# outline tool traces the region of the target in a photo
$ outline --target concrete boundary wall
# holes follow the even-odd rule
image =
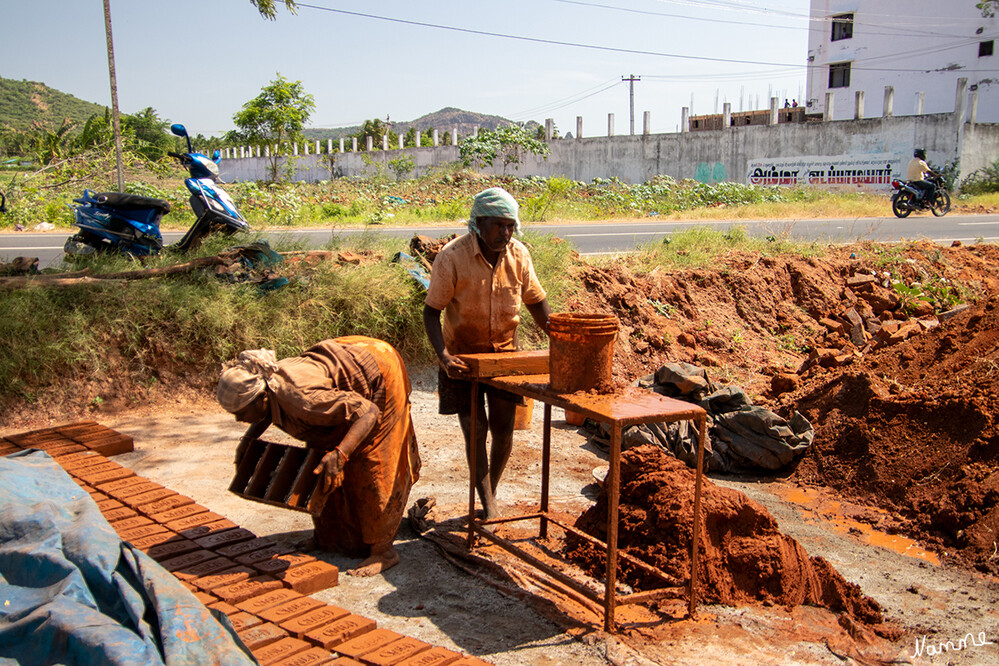
[[[728,181],[745,182],[750,162],[777,158],[862,156],[891,153],[910,157],[914,147],[926,148],[929,161],[942,166],[960,160],[959,179],[999,158],[999,124],[977,124],[957,121],[965,116],[963,112],[912,116],[893,116],[865,119],[739,127],[705,131],[549,140],[550,152],[547,160],[527,154],[518,165],[508,165],[504,173],[517,176],[565,177],[582,182],[615,177],[627,183],[642,183],[661,173],[679,179],[689,178],[708,183]],[[457,146],[430,147],[282,157],[279,172],[292,180],[317,182],[335,177],[359,178],[379,175],[394,178],[389,162],[407,155],[415,165],[406,177],[418,177],[434,170],[452,166],[460,160]],[[224,159],[220,166],[224,181],[266,180],[269,176],[269,159],[262,157]],[[495,166],[477,170],[490,175],[504,174],[500,159]]]

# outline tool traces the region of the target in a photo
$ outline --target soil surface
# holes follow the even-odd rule
[[[362,580],[343,575],[340,586],[316,596],[379,620],[379,625],[498,663],[938,663],[999,663],[999,593],[996,542],[999,519],[996,415],[999,372],[999,248],[989,245],[944,248],[925,242],[889,246],[861,245],[828,250],[822,257],[770,257],[731,252],[706,269],[641,271],[626,259],[609,266],[578,265],[576,278],[584,288],[567,311],[613,313],[622,321],[614,359],[614,381],[626,384],[674,360],[706,367],[713,382],[743,387],[760,404],[786,416],[798,410],[815,426],[815,443],[794,468],[761,477],[715,477],[706,494],[704,603],[696,619],[686,618],[683,595],[648,606],[621,607],[619,634],[606,636],[592,605],[549,585],[496,547],[479,547],[470,558],[457,553],[468,494],[460,435],[452,417],[437,416],[433,371],[414,369],[414,418],[423,459],[423,476],[409,498],[435,497],[424,538],[404,524],[398,546],[403,562],[382,576]],[[117,400],[112,386],[100,387],[106,403],[85,413],[71,402],[24,406],[3,416],[4,433],[89,417],[136,437],[136,452],[117,459],[256,532],[303,544],[312,525],[308,516],[236,498],[228,492],[232,450],[242,429],[210,401],[209,380],[196,378],[142,393],[138,402],[124,380]],[[622,546],[681,576],[689,542],[683,517],[692,473],[654,450],[627,451],[629,482],[622,486]],[[606,463],[606,455],[561,420],[556,409],[552,503],[566,518],[599,533],[601,502],[592,470]],[[537,506],[540,466],[540,409],[535,409],[533,430],[520,431],[498,499],[512,513]],[[499,533],[524,543],[552,561],[576,546],[557,533],[546,540],[534,538],[529,528],[508,524]],[[623,566],[623,586],[641,589],[647,583]],[[345,570],[357,561],[322,555]],[[946,655],[934,654],[947,640],[953,643]]]

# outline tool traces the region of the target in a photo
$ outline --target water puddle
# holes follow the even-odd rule
[[[814,489],[794,487],[780,487],[773,489],[782,499],[803,506],[812,511],[815,519],[829,524],[835,532],[842,534],[852,534],[869,544],[885,548],[906,556],[916,558],[939,566],[940,562],[938,555],[922,548],[916,541],[900,535],[889,534],[876,530],[869,524],[848,518],[844,514],[841,502],[824,498],[820,492]],[[865,509],[869,511],[884,512],[877,509]]]

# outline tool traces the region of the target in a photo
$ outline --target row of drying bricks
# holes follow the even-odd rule
[[[7,437],[0,441],[0,456],[25,448],[39,448],[50,454],[93,499],[119,537],[145,552],[173,574],[207,607],[225,613],[245,644],[263,666],[296,666],[366,664],[373,666],[462,666],[487,662],[376,627],[375,621],[306,596],[338,584],[338,568],[256,535],[182,495],[136,474],[78,441],[87,437],[51,429]],[[93,423],[108,433],[116,433]]]

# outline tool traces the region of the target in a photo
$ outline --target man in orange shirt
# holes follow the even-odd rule
[[[457,414],[466,444],[466,457],[470,452],[471,401],[469,381],[460,379],[470,369],[456,354],[515,351],[520,308],[522,302],[538,326],[547,332],[550,311],[545,292],[538,280],[527,248],[512,236],[520,227],[517,201],[502,188],[495,187],[476,194],[468,223],[468,233],[453,240],[440,251],[434,262],[423,314],[425,329],[440,362],[439,382],[440,414]],[[511,452],[516,408],[523,398],[483,385],[477,409],[477,421],[489,427],[478,429],[476,445],[477,470],[469,470],[476,484],[486,520],[500,517],[495,497],[498,484]],[[486,456],[487,429],[492,438],[491,456]]]

